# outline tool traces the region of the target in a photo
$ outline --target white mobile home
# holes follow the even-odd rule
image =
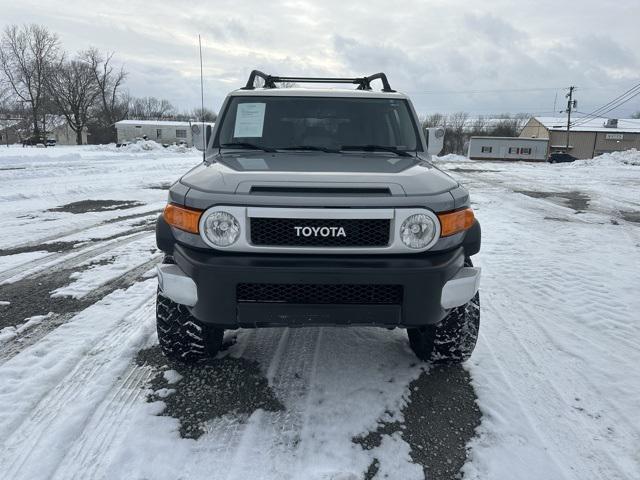
[[[193,142],[191,130],[192,123],[200,123],[198,122],[139,120],[123,120],[115,123],[117,134],[117,143],[124,143],[134,141],[138,139],[144,138],[155,141],[161,144],[177,144],[184,143],[189,147],[193,146]]]
[[[468,158],[476,160],[514,160],[545,161],[548,153],[548,139],[512,137],[504,137],[472,136],[469,141]]]

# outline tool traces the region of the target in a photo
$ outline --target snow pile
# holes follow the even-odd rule
[[[15,326],[10,326],[0,329],[0,345],[14,338],[28,329],[41,323],[53,315],[50,311],[47,315],[41,315],[33,316],[29,318],[23,323],[19,325]],[[0,302],[0,304],[6,305],[10,305],[10,302]]]
[[[166,147],[159,143],[152,140],[141,140],[123,146],[117,147],[114,143],[103,145],[97,145],[92,147],[93,150],[102,151],[107,151],[129,153],[152,152],[157,152],[159,151],[173,153],[192,153],[196,151],[194,148],[191,148],[184,145],[170,145]]]
[[[454,154],[448,154],[441,156],[432,156],[432,162],[449,162],[454,163],[467,162],[471,162],[471,160],[465,156]]]
[[[592,159],[583,160],[579,160],[572,163],[572,167],[586,167],[601,166],[610,167],[631,166],[640,166],[640,152],[636,149],[630,149],[630,150],[608,153],[603,154]]]

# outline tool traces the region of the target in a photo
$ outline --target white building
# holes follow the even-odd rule
[[[476,160],[514,160],[545,161],[547,157],[548,145],[548,139],[540,138],[504,137],[474,136],[469,139],[468,158]]]
[[[191,127],[192,123],[201,123],[195,122],[148,120],[123,120],[115,123],[117,134],[117,143],[123,143],[135,141],[137,139],[145,138],[163,144],[179,144],[183,142],[191,147],[193,143],[191,131]]]

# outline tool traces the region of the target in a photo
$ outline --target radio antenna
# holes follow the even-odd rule
[[[206,151],[207,147],[206,142],[205,123],[204,118],[204,94],[203,71],[203,63],[202,50],[201,37],[198,33],[199,48],[200,68],[200,75],[201,97],[201,115],[202,131],[203,153],[203,162],[206,162]]]

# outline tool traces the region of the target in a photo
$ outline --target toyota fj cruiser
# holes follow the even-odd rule
[[[443,129],[423,129],[408,97],[391,89],[384,73],[361,78],[323,78],[275,77],[253,70],[245,87],[228,94],[215,127],[194,125],[191,132],[205,158],[170,188],[168,204],[157,222],[157,245],[167,256],[158,268],[157,329],[160,345],[167,358],[192,363],[214,355],[221,347],[224,329],[334,325],[398,327],[407,329],[410,347],[421,360],[442,363],[462,362],[472,354],[479,331],[479,268],[473,268],[470,257],[479,251],[481,232],[470,206],[468,191],[430,163],[430,156],[442,150]],[[356,89],[276,88],[282,82],[307,83],[351,83]],[[383,90],[373,91],[370,84],[380,79]],[[263,87],[255,87],[257,77],[262,79]]]

